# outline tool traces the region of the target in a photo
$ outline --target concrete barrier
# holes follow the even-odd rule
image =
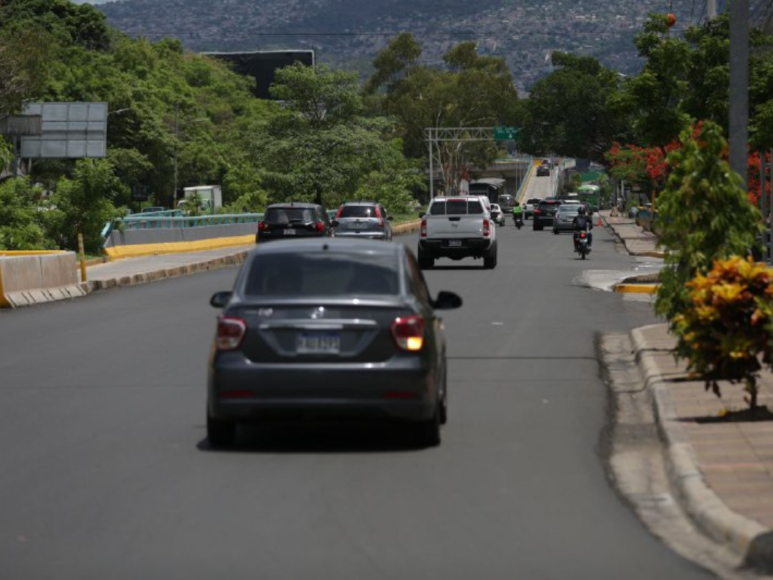
[[[17,307],[79,297],[87,294],[79,283],[75,252],[64,252],[33,255],[0,256],[0,307]]]
[[[185,228],[147,229],[120,231],[113,231],[105,242],[104,251],[112,259],[176,253],[205,251],[251,244],[255,242],[257,227],[255,223],[243,223]]]

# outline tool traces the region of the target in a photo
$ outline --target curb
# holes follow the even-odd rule
[[[392,235],[401,235],[405,234],[412,233],[419,230],[421,226],[421,219],[415,220],[397,225],[392,228]]]
[[[230,255],[185,265],[142,273],[86,282],[89,293],[114,288],[139,285],[161,280],[185,276],[199,272],[214,270],[242,263],[246,257],[248,252],[244,250]]]
[[[659,284],[645,283],[622,283],[614,286],[614,292],[620,293],[639,294],[656,294],[660,286]]]
[[[659,434],[665,445],[665,457],[670,484],[676,491],[681,504],[687,514],[699,528],[715,540],[729,546],[749,566],[764,570],[773,570],[773,554],[762,537],[770,532],[760,524],[734,512],[720,499],[707,483],[701,471],[692,446],[678,421],[678,417],[660,370],[642,331],[649,326],[633,329],[631,334],[636,360],[644,380],[644,387],[653,394],[653,408]]]

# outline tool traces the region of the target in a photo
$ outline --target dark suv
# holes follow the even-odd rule
[[[540,201],[538,206],[534,209],[533,216],[533,230],[536,231],[543,230],[544,226],[552,227],[554,223],[554,217],[562,201],[555,199],[546,199]]]
[[[325,209],[320,205],[308,203],[291,203],[272,204],[267,209],[261,222],[259,222],[256,242],[262,242],[279,239],[288,239],[306,237],[332,237],[334,233],[329,217]]]
[[[388,215],[383,205],[370,201],[358,201],[354,202],[347,202],[340,206],[335,218],[337,223],[335,227],[336,237],[352,237],[388,241],[392,239],[392,232],[390,222],[393,218]]]

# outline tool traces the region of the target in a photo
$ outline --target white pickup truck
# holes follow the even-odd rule
[[[421,269],[433,268],[435,259],[444,257],[456,260],[468,257],[483,258],[485,268],[492,269],[497,265],[497,253],[496,228],[487,205],[481,197],[473,196],[463,197],[436,197],[430,203],[426,213],[422,214],[420,238],[418,248],[418,259]]]

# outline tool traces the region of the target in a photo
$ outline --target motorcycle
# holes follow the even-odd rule
[[[514,220],[515,226],[518,230],[519,229],[523,226],[523,219],[522,214],[516,214],[518,215],[514,215]]]
[[[575,251],[581,255],[581,259],[585,260],[587,255],[590,253],[591,249],[588,244],[589,244],[588,233],[585,231],[580,231],[578,235],[575,245]]]

